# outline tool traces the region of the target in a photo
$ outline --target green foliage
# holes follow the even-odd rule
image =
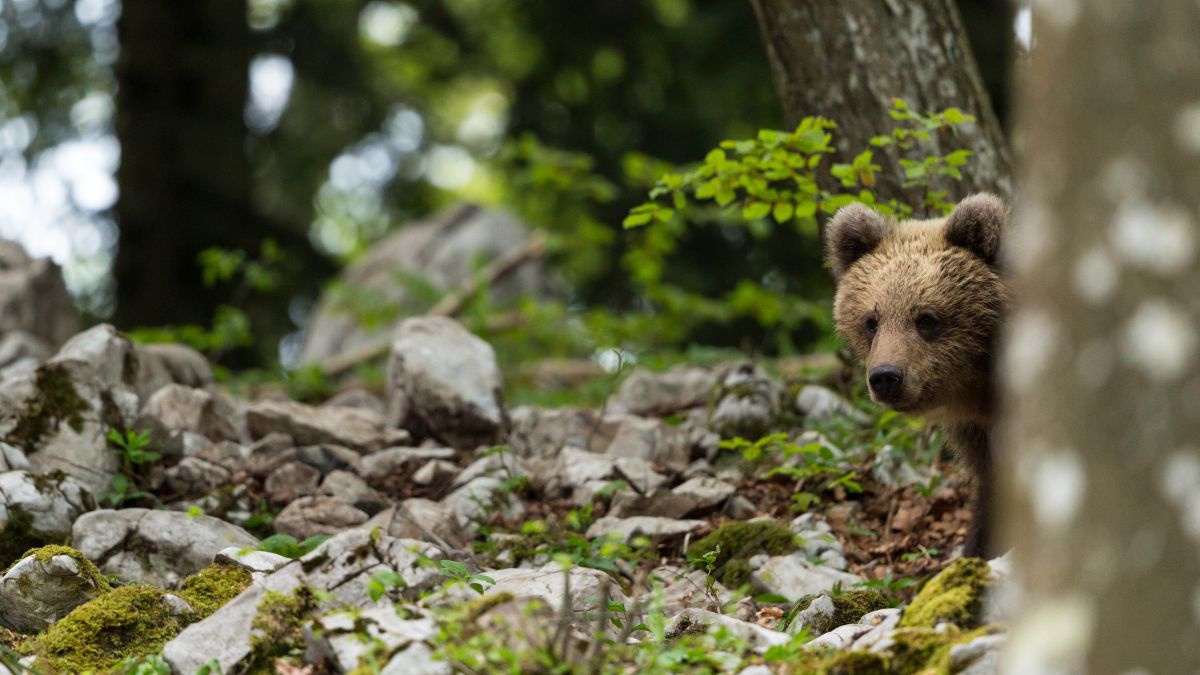
[[[771,467],[765,471],[765,478],[782,476],[795,481],[796,487],[793,496],[793,508],[799,511],[805,511],[821,501],[819,492],[832,490],[840,486],[852,494],[862,493],[861,484],[856,480],[857,472],[846,468],[847,462],[836,454],[827,444],[817,440],[802,444],[791,441],[787,433],[775,433],[763,437],[753,442],[738,437],[721,441],[720,448],[741,453],[743,460],[753,465]]]
[[[481,595],[486,591],[483,584],[494,585],[495,581],[492,577],[482,574],[472,574],[466,565],[460,562],[446,559],[448,560],[441,560],[439,565],[441,574],[449,578],[451,583],[461,583],[467,585]]]
[[[234,565],[215,563],[187,577],[180,586],[179,595],[196,610],[198,620],[205,618],[218,610],[248,587],[252,581],[252,576],[249,570]]]
[[[376,602],[385,595],[390,589],[407,587],[407,583],[399,573],[393,570],[383,570],[373,574],[368,581],[367,592],[369,597],[372,602]]]
[[[113,670],[120,675],[172,675],[172,670],[169,664],[158,654],[125,658],[116,665]]]
[[[101,500],[115,509],[128,501],[142,499],[153,499],[154,495],[137,487],[137,481],[147,473],[149,466],[161,458],[161,453],[148,449],[152,441],[150,431],[108,429],[106,437],[109,447],[115,451],[121,462],[120,473],[113,476],[110,483],[110,490],[101,496]]]
[[[726,587],[737,588],[749,582],[750,569],[747,561],[756,554],[782,555],[797,549],[796,537],[787,527],[775,521],[733,521],[725,524],[692,545],[692,550],[705,552],[702,556],[715,551],[714,567],[711,571]]]
[[[256,549],[294,559],[302,557],[313,551],[321,544],[330,538],[330,535],[315,535],[299,541],[293,536],[281,533],[272,535],[260,541]]]

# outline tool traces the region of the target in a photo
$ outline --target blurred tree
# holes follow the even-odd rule
[[[777,89],[789,125],[808,115],[820,115],[836,121],[843,155],[888,126],[891,101],[898,96],[920,112],[934,112],[954,107],[977,117],[976,128],[959,132],[974,153],[971,170],[962,182],[938,181],[931,187],[950,192],[951,201],[984,189],[1007,196],[1011,191],[1010,152],[982,81],[954,0],[917,0],[901,3],[868,0],[751,0],[760,22]],[[883,173],[879,192],[888,195],[903,195],[897,179],[901,171]],[[999,32],[1011,36],[1011,24],[998,26]],[[907,201],[917,206],[921,197],[913,193]]]
[[[1140,2],[1038,4],[1033,28],[1036,40],[1020,113],[1026,152],[1017,222],[1008,257],[1018,275],[1018,313],[1013,317],[1007,347],[1007,401],[1011,414],[1003,440],[1012,464],[1010,523],[1025,605],[1009,641],[1006,673],[1197,672],[1200,662],[1200,463],[1198,406],[1200,327],[1200,269],[1195,262],[1200,241],[1200,5],[1190,0],[1147,0]]]

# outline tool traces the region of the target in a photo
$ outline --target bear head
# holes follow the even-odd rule
[[[859,203],[844,207],[835,214],[827,229],[827,257],[837,283],[834,311],[836,329],[850,349],[865,363],[871,399],[900,412],[958,417],[978,417],[990,415],[992,346],[1008,304],[1009,290],[996,265],[1007,212],[1001,199],[991,194],[977,194],[962,201],[948,217],[929,220],[895,221]]]

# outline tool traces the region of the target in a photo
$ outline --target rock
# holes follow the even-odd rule
[[[9,471],[26,470],[30,469],[30,464],[24,453],[20,448],[6,443],[0,442],[0,473]]]
[[[79,329],[79,317],[63,280],[60,267],[48,258],[31,258],[19,243],[0,239],[0,332],[22,331],[37,337],[52,346],[61,345]]]
[[[277,532],[290,535],[300,540],[319,534],[335,534],[365,523],[369,517],[365,512],[339,499],[321,495],[300,498],[290,503],[275,517],[274,526]]]
[[[0,544],[0,566],[5,566],[22,555],[27,549],[47,544],[65,541],[70,534],[74,522],[82,514],[94,509],[96,505],[91,494],[79,481],[61,474],[35,474],[20,470],[0,473],[0,525],[5,536]]]
[[[522,517],[525,511],[525,506],[505,485],[505,479],[492,475],[484,475],[476,478],[457,488],[443,499],[442,503],[456,518],[459,525],[469,533],[473,533],[481,522],[495,512],[501,513],[505,518],[518,519]]]
[[[595,521],[588,529],[585,536],[589,539],[614,535],[622,541],[627,541],[638,535],[643,535],[653,539],[680,536],[700,529],[707,525],[706,521],[698,520],[678,520],[646,516],[639,516],[627,518],[617,518],[606,516]]]
[[[604,425],[613,430],[612,439],[603,451],[610,456],[634,458],[660,464],[674,471],[681,471],[691,459],[697,443],[689,428],[683,425],[669,425],[660,420],[630,416],[608,416],[603,421]]]
[[[701,629],[707,630],[724,629],[734,637],[746,641],[754,652],[761,655],[770,647],[785,644],[791,640],[790,636],[752,623],[714,612],[695,608],[690,608],[682,611],[668,622],[666,631],[669,636],[680,636]]]
[[[33,470],[43,472],[60,470],[80,481],[95,495],[107,491],[119,465],[117,455],[108,448],[105,436],[110,427],[126,427],[133,423],[137,409],[137,397],[132,388],[135,363],[132,345],[109,325],[99,325],[68,340],[58,353],[32,372],[0,382],[0,439],[24,450]]]
[[[435,486],[451,483],[460,471],[457,465],[442,459],[433,459],[428,461],[413,473],[410,480],[415,484],[425,486]]]
[[[229,547],[220,551],[214,558],[214,563],[224,563],[248,570],[253,573],[269,574],[291,562],[290,558],[266,551],[261,551],[235,547]]]
[[[264,490],[269,501],[274,504],[287,504],[301,497],[317,494],[321,473],[317,468],[298,461],[291,461],[284,464],[271,473],[264,483]]]
[[[808,512],[799,516],[792,521],[789,527],[800,539],[804,556],[809,559],[817,558],[821,560],[823,565],[840,570],[845,571],[848,565],[844,555],[844,547],[842,543],[833,532],[831,527],[818,513]]]
[[[330,596],[314,613],[341,606],[370,607],[367,589],[371,576],[380,571],[393,571],[401,575],[405,583],[391,592],[413,601],[445,580],[437,567],[421,564],[424,559],[439,561],[446,556],[440,549],[422,542],[396,538],[364,529],[354,529],[335,536],[307,555],[254,582],[242,593],[209,617],[189,626],[162,648],[163,657],[176,673],[195,673],[215,658],[222,672],[235,672],[234,666],[251,652],[252,621],[267,591],[287,595],[303,585]],[[386,596],[373,606],[390,608],[394,598]]]
[[[259,400],[249,405],[246,410],[246,422],[251,438],[260,439],[272,433],[281,433],[289,435],[296,445],[315,445],[328,444],[344,446],[363,452],[378,450],[402,441],[404,437],[400,431],[384,429],[384,419],[377,413],[363,408],[341,407],[315,407],[293,401]]]
[[[461,549],[468,543],[470,538],[465,530],[459,524],[456,516],[445,504],[422,498],[410,498],[396,505],[383,510],[370,520],[364,527],[372,528],[377,526],[393,537],[420,540],[436,544],[447,549]]]
[[[391,447],[366,455],[362,459],[362,469],[360,475],[368,479],[381,479],[404,470],[413,465],[418,465],[430,460],[451,460],[457,458],[458,452],[452,448],[438,447],[434,448],[416,447]]]
[[[560,564],[553,562],[536,569],[508,569],[487,573],[497,582],[485,591],[485,598],[510,593],[518,599],[537,599],[555,611],[562,609],[564,600],[564,590],[567,586],[565,578],[569,573],[569,605],[574,614],[582,620],[592,615],[605,597],[603,588],[607,587],[610,601],[619,602],[627,599],[621,589],[604,572],[590,568],[572,567],[566,572]]]
[[[639,368],[633,371],[622,383],[608,407],[614,412],[645,416],[665,416],[689,408],[707,405],[712,390],[717,381],[717,374],[707,369],[686,365],[679,365],[663,373],[656,373]]]
[[[878,625],[884,617],[874,617],[864,622],[864,618],[877,611],[890,610],[887,597],[878,591],[869,589],[856,589],[834,594],[821,594],[812,599],[802,598],[795,605],[795,612],[784,628],[790,634],[798,634],[802,631],[807,631],[810,636],[815,637],[842,625],[853,623],[862,623],[866,625]],[[898,620],[898,616],[894,616],[892,623]]]
[[[21,330],[11,330],[0,334],[0,380],[18,375],[32,373],[40,362],[49,358],[53,353],[53,348],[48,341],[31,333]]]
[[[511,428],[508,439],[509,450],[516,456],[530,458],[555,458],[563,447],[575,447],[602,454],[611,440],[611,433],[601,429],[595,411],[571,408],[543,409],[530,406],[520,406],[511,410]]]
[[[478,262],[512,254],[524,247],[530,234],[522,223],[507,213],[466,205],[449,209],[422,221],[408,223],[374,245],[342,271],[334,288],[323,295],[306,330],[299,356],[300,362],[318,362],[349,352],[393,333],[397,322],[423,307],[421,299],[412,297],[409,285],[397,282],[397,274],[412,276],[441,289],[456,289],[475,277]],[[521,262],[515,270],[487,288],[489,301],[505,305],[521,297],[558,295],[551,291],[559,285],[553,274],[536,255]],[[401,310],[396,321],[369,330],[347,307],[347,295],[365,293]]]
[[[342,407],[361,408],[377,413],[382,416],[385,412],[385,404],[378,396],[362,388],[351,388],[338,393],[326,401],[321,405],[331,407]]]
[[[873,626],[858,624],[847,624],[834,629],[812,640],[805,644],[805,649],[813,650],[824,648],[830,648],[836,650],[846,649],[864,635],[874,630]]]
[[[143,344],[135,346],[138,365],[136,380],[136,389],[140,399],[146,401],[161,388],[170,384],[178,384],[186,387],[202,389],[209,387],[215,382],[211,368],[206,358],[197,351],[184,345],[164,343],[165,344]]]
[[[307,464],[317,469],[323,476],[335,471],[342,470],[350,471],[356,474],[362,472],[362,458],[355,452],[345,447],[334,445],[314,445],[297,448],[295,456],[296,460]]]
[[[798,413],[812,420],[821,421],[827,421],[837,419],[848,419],[859,424],[866,424],[870,422],[870,418],[867,414],[855,407],[852,403],[826,387],[811,384],[801,387],[795,398],[795,408]]]
[[[219,465],[194,457],[185,457],[179,463],[165,470],[165,485],[174,492],[183,495],[206,494],[229,482],[231,475],[229,470]]]
[[[780,400],[783,393],[783,387],[758,366],[752,363],[744,363],[730,368],[723,376],[715,398],[717,402],[709,418],[708,426],[723,438],[742,437],[748,439],[758,439],[772,428],[780,413]]]
[[[691,505],[684,515],[708,511],[722,504],[732,497],[736,491],[736,487],[728,483],[714,478],[699,476],[691,479],[673,489],[672,494],[690,501]]]
[[[350,672],[359,666],[364,656],[371,654],[390,655],[405,646],[405,673],[452,673],[448,663],[434,661],[429,645],[441,630],[433,619],[401,619],[393,608],[372,608],[364,610],[334,613],[314,620],[312,625],[305,630],[307,646],[305,661],[311,663],[323,659],[340,672]],[[424,648],[414,652],[415,647]]]
[[[530,477],[534,474],[527,461],[508,452],[496,453],[487,452],[469,465],[456,476],[452,484],[456,488],[485,476],[509,479],[520,477]]]
[[[998,671],[998,664],[1003,647],[1006,642],[1006,634],[980,636],[966,643],[951,646],[949,654],[950,668],[952,672],[974,675],[989,675]]]
[[[1013,553],[1010,551],[1002,556],[989,561],[989,581],[985,594],[981,618],[981,625],[1010,624],[1016,619],[1020,606],[1020,589],[1013,579]]]
[[[281,433],[271,433],[253,443],[245,449],[243,468],[255,478],[264,478],[280,466],[296,457],[295,442],[289,435]]]
[[[93,563],[76,551],[65,546],[47,546],[32,551],[9,568],[0,579],[0,625],[15,631],[30,634],[40,632],[69,613],[76,607],[110,590],[110,586]]]
[[[914,467],[907,459],[904,452],[898,450],[889,444],[882,447],[876,452],[875,457],[871,470],[871,474],[874,479],[884,485],[891,487],[902,487],[919,483],[927,484],[931,478],[928,474]]]
[[[161,588],[174,588],[186,577],[209,565],[219,552],[231,546],[254,548],[259,540],[241,528],[214,517],[171,511],[131,508],[119,510],[100,510],[85,514],[76,520],[72,529],[73,543],[78,550],[97,564],[104,573]]]
[[[581,486],[591,481],[598,481],[612,478],[616,470],[613,458],[593,453],[577,448],[568,446],[563,448],[557,459],[555,468],[546,480],[545,489],[552,494],[567,494],[574,488]]]
[[[985,594],[991,583],[992,571],[987,562],[976,558],[958,558],[925,584],[905,610],[900,621],[900,627],[934,628],[943,623],[953,624],[964,630],[971,630],[981,625]]]
[[[240,437],[237,426],[238,411],[230,400],[219,394],[171,383],[160,388],[142,405],[141,415],[155,419],[168,431],[177,433],[187,431],[199,434],[215,441],[237,441]]]
[[[237,443],[225,441],[216,443],[205,443],[193,453],[185,452],[185,456],[193,456],[198,459],[220,466],[232,472],[243,469],[249,452],[248,448]]]
[[[771,557],[760,567],[752,572],[751,576],[753,584],[765,592],[780,595],[794,600],[806,595],[813,595],[828,592],[839,584],[843,588],[849,588],[864,581],[861,577],[838,570],[809,563],[802,553]]]
[[[643,494],[652,493],[669,482],[669,478],[655,471],[652,464],[644,459],[633,457],[615,457],[613,461],[618,477],[626,481],[636,491]]]
[[[407,319],[396,330],[388,366],[387,407],[389,424],[407,429],[420,436],[430,436],[451,446],[465,449],[498,442],[507,429],[508,421],[503,404],[503,385],[494,350],[489,344],[470,333],[462,325],[450,318],[433,316]]]
[[[871,630],[858,636],[849,648],[853,650],[868,650],[880,641],[890,637],[891,633],[895,630],[899,622],[902,610],[898,608],[887,608],[868,613],[859,620],[859,624],[872,627]]]
[[[713,582],[717,597],[717,607],[713,607],[713,602],[708,593],[708,574],[703,570],[693,569],[685,573],[681,570],[666,568],[658,568],[651,575],[663,583],[663,599],[662,612],[669,617],[684,609],[695,607],[714,610],[725,607],[737,600],[734,593],[718,582]]]
[[[356,475],[347,471],[335,470],[327,475],[320,485],[320,493],[335,497],[352,505],[370,515],[374,515],[387,506],[387,500]]]

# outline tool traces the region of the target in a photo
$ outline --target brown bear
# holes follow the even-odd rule
[[[827,257],[837,283],[834,314],[837,331],[852,351],[865,363],[869,392],[874,401],[895,410],[926,417],[945,426],[949,443],[964,459],[975,480],[971,527],[964,548],[964,556],[987,555],[993,482],[990,443],[994,403],[993,365],[997,336],[1010,301],[1010,290],[997,264],[1006,208],[998,196],[979,193],[963,200],[947,218],[896,221],[858,203],[839,209],[827,227]]]

